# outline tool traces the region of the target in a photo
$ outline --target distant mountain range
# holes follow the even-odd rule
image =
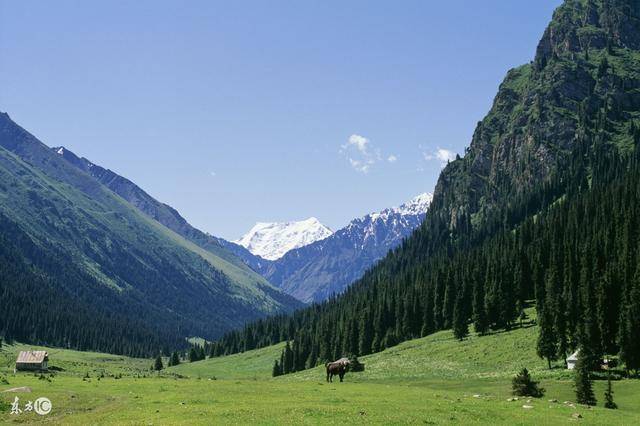
[[[394,346],[401,342],[451,328],[454,338],[465,340],[472,322],[475,333],[500,332],[518,325],[528,301],[534,299],[539,337],[517,351],[530,350],[547,359],[549,368],[578,348],[586,349],[594,361],[615,353],[630,366],[640,369],[638,339],[640,327],[640,252],[638,248],[640,204],[640,0],[566,0],[556,9],[538,44],[534,60],[507,72],[487,115],[476,126],[470,145],[444,168],[435,187],[433,201],[423,223],[400,246],[371,268],[341,296],[297,313],[294,319],[276,318],[248,326],[221,339],[216,350],[221,353],[276,343],[275,339],[256,340],[253,336],[265,329],[282,341],[293,339],[298,343],[294,357],[299,361],[294,371],[319,364],[337,354],[356,353],[361,356]]]
[[[318,221],[314,216],[303,221],[275,223],[258,223],[247,233],[239,239],[233,242],[246,248],[253,254],[267,260],[275,260],[280,258],[291,250],[305,246],[328,237],[333,234],[333,231]]]
[[[172,208],[155,200],[132,182],[61,147],[52,150],[11,120],[7,114],[0,114],[0,272],[0,335],[21,341],[136,355],[154,355],[161,347],[178,347],[185,344],[185,337],[199,336],[211,339],[249,320],[294,310],[302,304],[274,287],[214,238],[192,227]]]
[[[287,251],[284,255],[274,260],[265,259],[250,253],[229,247],[248,264],[272,283],[291,295],[305,302],[315,302],[324,300],[333,294],[342,292],[354,281],[361,277],[363,273],[390,250],[397,246],[420,225],[424,218],[432,198],[432,194],[424,193],[397,208],[388,208],[376,213],[372,213],[352,221],[345,227],[326,237],[307,245]],[[277,232],[269,232],[269,239],[279,247],[286,245],[278,241],[279,237]],[[284,242],[289,241],[285,235]],[[310,223],[320,223],[314,220]]]
[[[244,280],[248,270],[261,280],[261,284],[269,283],[305,303],[323,300],[335,293],[340,293],[390,250],[395,247],[421,223],[431,200],[431,194],[422,194],[397,208],[390,208],[353,220],[345,227],[334,233],[314,217],[302,221],[278,223],[258,223],[246,234],[234,243],[205,233],[193,227],[174,208],[156,200],[133,182],[76,154],[64,147],[51,147],[52,152],[94,179],[125,200],[147,216],[209,252],[237,267],[243,268],[245,272],[238,277]],[[233,270],[234,276],[239,274]]]

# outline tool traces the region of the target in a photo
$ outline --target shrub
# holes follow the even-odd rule
[[[533,380],[530,375],[527,369],[523,368],[512,380],[512,384],[513,394],[517,396],[540,397],[544,396],[545,389],[538,386],[538,382]]]

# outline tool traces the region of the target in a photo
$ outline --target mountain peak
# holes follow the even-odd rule
[[[614,47],[634,49],[640,49],[640,2],[636,0],[621,0],[600,2],[593,0],[566,0],[554,13],[553,18],[546,30],[537,48],[535,62],[538,69],[544,68],[552,57],[560,57],[568,53],[581,52],[592,49],[602,49],[606,47]]]
[[[404,215],[409,215],[407,214],[415,215],[422,214],[426,213],[432,201],[433,197],[433,193],[422,193],[409,201],[403,204],[395,210],[400,213]]]
[[[311,217],[301,221],[279,222],[259,222],[247,233],[239,239],[233,242],[246,248],[253,254],[268,260],[275,260],[280,258],[290,250],[304,246],[323,239],[333,234],[333,230],[322,224],[316,217]]]

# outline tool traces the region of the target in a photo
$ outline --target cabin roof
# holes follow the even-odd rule
[[[48,353],[45,351],[21,351],[19,354],[16,363],[36,364],[40,364],[44,361],[48,360]]]
[[[571,354],[567,359],[567,361],[577,361],[578,357],[579,350]]]

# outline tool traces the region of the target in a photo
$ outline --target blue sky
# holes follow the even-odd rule
[[[476,122],[484,116],[507,69],[531,61],[537,43],[559,0],[487,0],[480,2],[388,1],[58,1],[0,1],[0,108],[50,146],[62,145],[133,180],[158,199],[177,208],[194,226],[232,240],[246,231],[257,221],[301,220],[313,215],[335,230],[357,216],[400,203],[434,187],[443,161],[451,153],[462,153],[470,141]]]

